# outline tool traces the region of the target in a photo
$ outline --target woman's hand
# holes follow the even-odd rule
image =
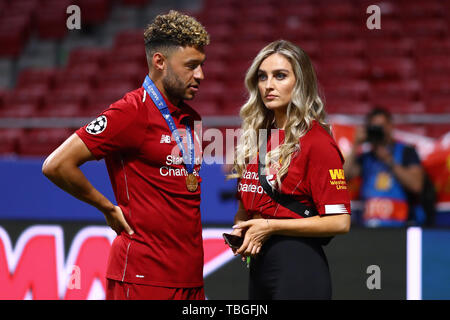
[[[264,242],[269,238],[272,233],[269,220],[267,219],[252,219],[247,221],[236,224],[232,229],[237,230],[245,231],[244,241],[242,245],[235,253],[244,256],[255,256],[259,253]]]

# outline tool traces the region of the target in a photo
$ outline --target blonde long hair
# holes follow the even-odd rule
[[[274,119],[274,112],[268,109],[264,104],[258,88],[258,70],[262,62],[271,55],[277,53],[288,59],[292,66],[296,79],[291,100],[287,108],[287,121],[285,127],[285,138],[283,144],[266,154],[265,164],[268,169],[270,163],[277,163],[281,159],[281,165],[277,174],[277,184],[281,187],[281,180],[287,173],[291,160],[291,156],[295,151],[300,150],[299,139],[306,134],[312,125],[314,119],[331,134],[330,126],[325,121],[324,104],[319,94],[316,75],[309,57],[301,48],[286,40],[278,40],[269,44],[260,51],[254,59],[246,74],[245,85],[249,95],[247,102],[240,108],[240,116],[242,120],[242,134],[235,151],[234,167],[228,178],[237,178],[242,176],[247,164],[256,159],[259,148],[264,141],[260,141],[258,132],[263,129],[270,130]]]

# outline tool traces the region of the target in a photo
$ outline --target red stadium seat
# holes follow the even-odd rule
[[[78,0],[77,5],[79,6],[82,13],[82,22],[88,24],[97,24],[103,22],[107,17],[111,8],[111,1],[107,0]]]
[[[406,1],[402,4],[398,5],[402,7],[400,13],[404,18],[412,20],[419,18],[433,18],[442,16],[443,12],[445,12],[445,7],[438,1]]]
[[[55,80],[54,78],[55,86],[58,87],[65,86],[66,83],[69,86],[74,83],[78,84],[81,83],[93,86],[95,83],[95,79],[96,75],[102,72],[97,63],[84,63],[86,64],[81,64],[74,66],[69,66],[61,72],[55,75]]]
[[[280,15],[284,17],[287,20],[293,17],[301,19],[301,20],[306,19],[311,20],[321,13],[320,9],[315,5],[311,3],[303,2],[293,3],[295,2],[289,2],[280,6]]]
[[[376,57],[406,57],[411,56],[416,48],[413,41],[407,38],[403,38],[399,39],[374,39],[367,41],[366,50],[366,55],[371,58]]]
[[[364,102],[362,101],[349,99],[344,97],[345,98],[339,97],[341,98],[331,98],[325,100],[325,109],[326,113],[331,114],[344,114],[363,115],[367,114],[372,108],[370,103]]]
[[[446,114],[444,113],[450,114],[450,97],[430,95],[426,101],[426,112],[429,113],[435,113]]]
[[[419,57],[436,56],[450,56],[450,36],[444,39],[438,38],[430,38],[426,37],[428,38],[417,39],[414,53]]]
[[[30,68],[23,70],[19,73],[17,83],[17,87],[21,88],[33,86],[37,84],[45,85],[47,87],[52,87],[54,78],[57,73],[57,69],[37,69]]]
[[[358,35],[360,31],[358,28],[359,26],[353,22],[347,21],[328,20],[322,23],[319,27],[319,37],[326,39],[345,39],[343,38],[350,39],[354,39]]]
[[[5,107],[1,109],[0,110],[0,118],[26,118],[36,116],[38,108],[39,107],[35,104],[30,102],[14,102],[9,104]]]
[[[437,75],[435,76],[431,75],[423,79],[425,91],[427,98],[432,97],[446,97],[450,100],[450,76],[447,74],[443,75]]]
[[[438,138],[439,138],[448,133],[449,131],[450,133],[450,125],[448,124],[433,124],[427,126],[427,135],[431,137]]]
[[[202,82],[200,85],[199,91],[196,95],[194,102],[201,101],[205,100],[206,101],[216,100],[221,98],[223,96],[227,89],[225,84],[224,83],[220,81],[208,80],[209,81]]]
[[[316,40],[320,34],[320,33],[317,27],[312,21],[300,18],[296,16],[288,16],[284,20],[280,22],[277,33],[279,34],[281,38],[296,42],[304,40]]]
[[[115,37],[114,42],[114,48],[126,47],[130,45],[133,46],[140,45],[142,49],[143,48],[144,40],[144,34],[143,30],[139,29],[135,30],[127,30],[118,32]]]
[[[13,16],[6,16],[2,15],[0,22],[0,56],[15,58],[17,58],[22,51],[30,32],[30,15],[26,13]],[[11,32],[12,29],[15,32]]]
[[[13,154],[17,153],[18,145],[18,141],[20,137],[23,133],[23,129],[10,128],[12,129],[0,129],[0,154],[4,155],[7,154]]]
[[[410,78],[415,75],[416,71],[414,62],[410,59],[401,57],[375,57],[370,60],[371,74],[376,79],[405,79]]]
[[[275,40],[276,36],[276,30],[270,25],[265,22],[249,22],[246,20],[241,23],[235,25],[235,32],[240,34],[239,41],[243,41],[244,43],[248,41],[257,42],[259,41],[268,43],[269,42]]]
[[[132,62],[128,62],[109,66],[108,68],[103,71],[96,74],[94,79],[95,85],[98,88],[105,86],[113,85],[124,82],[128,83],[132,83],[132,87],[135,88],[141,86],[146,74],[147,74],[146,70],[142,68],[140,64]]]
[[[395,97],[387,97],[379,96],[377,97],[371,97],[371,101],[373,105],[384,108],[388,110],[394,114],[421,114],[425,113],[426,109],[424,103]]]
[[[146,0],[122,0],[122,2],[126,5],[139,6],[143,6],[147,5],[152,1]]]
[[[109,49],[99,48],[93,48],[78,48],[71,50],[68,61],[67,65],[70,67],[76,66],[87,63],[94,64],[92,63],[98,64],[102,64],[104,57],[109,53]]]
[[[419,82],[414,80],[404,81],[392,81],[384,82],[373,84],[371,90],[370,95],[373,97],[384,97],[388,98],[393,97],[400,99],[408,100],[415,100],[419,99],[419,97],[421,86]]]
[[[221,63],[225,61],[234,51],[233,47],[227,43],[213,42],[205,48],[205,52],[207,60],[205,63],[205,67],[209,67],[207,66],[212,62],[217,62]]]
[[[323,90],[327,101],[334,99],[340,99],[345,98],[347,99],[363,101],[367,99],[369,93],[370,85],[368,81],[360,80],[341,80],[340,82],[330,83],[323,83]]]
[[[406,21],[404,24],[405,28],[405,32],[409,35],[413,37],[420,37],[418,36],[427,37],[436,37],[443,36],[448,34],[448,29],[446,21],[442,19],[430,18],[424,20],[420,19],[418,20],[414,19]]]
[[[147,74],[147,63],[144,46],[141,44],[137,45],[130,45],[126,46],[116,47],[111,51],[103,57],[103,62],[106,67],[113,65],[124,63],[130,63],[128,62],[138,63],[142,66],[146,67],[144,71]]]
[[[38,34],[40,38],[45,39],[61,39],[67,34],[68,30],[66,24],[67,17],[66,8],[72,4],[69,0],[47,0],[44,5],[40,6],[40,7],[36,14],[36,21]]]
[[[11,91],[5,95],[4,100],[4,105],[7,107],[12,104],[17,103],[28,104],[32,104],[38,106],[42,104],[44,98],[48,91],[46,87],[38,84],[34,86],[30,86],[23,89],[21,88]]]
[[[450,56],[446,55],[436,55],[432,56],[423,57],[418,59],[417,64],[419,70],[422,75],[426,77],[431,76],[440,76],[440,75],[444,76],[450,74]]]
[[[353,2],[347,1],[341,1],[337,2],[331,1],[326,1],[321,4],[320,9],[320,16],[324,19],[334,19],[351,20],[355,18],[358,11],[357,11]]]
[[[220,112],[220,103],[216,100],[198,100],[196,99],[191,102],[192,101],[188,101],[188,104],[199,113],[202,117],[205,116],[211,116],[218,115]]]
[[[18,153],[23,156],[40,156],[38,157],[48,156],[52,152],[66,139],[72,134],[72,130],[64,129],[32,129],[30,130],[26,130],[24,134],[19,138],[18,149]]]
[[[45,108],[40,109],[37,115],[39,117],[66,117],[70,118],[80,116],[81,110],[81,105],[75,102],[62,102],[58,104],[54,104],[43,107]]]
[[[360,57],[364,54],[365,43],[360,40],[330,40],[328,41],[320,41],[318,44],[319,49],[318,50],[320,58],[341,58]]]
[[[353,79],[361,79],[366,78],[369,74],[369,65],[363,59],[355,58],[347,58],[333,59],[330,57],[332,59],[325,59],[316,64],[316,69],[319,79],[323,82],[330,82],[334,83],[337,79],[342,78],[350,80]]]

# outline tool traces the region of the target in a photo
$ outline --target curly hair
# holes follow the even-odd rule
[[[158,15],[154,20],[147,28],[144,33],[144,39],[147,56],[154,53],[157,50],[169,49],[178,46],[184,47],[189,46],[201,48],[209,44],[209,35],[203,26],[194,18],[174,10],[172,10],[168,13],[163,15]]]

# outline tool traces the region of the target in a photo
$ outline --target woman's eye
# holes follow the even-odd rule
[[[261,81],[265,81],[267,78],[268,77],[264,74],[260,74],[259,76],[258,74],[258,80]]]
[[[286,75],[281,73],[279,74],[277,74],[276,77],[278,80],[282,80],[286,78]]]

